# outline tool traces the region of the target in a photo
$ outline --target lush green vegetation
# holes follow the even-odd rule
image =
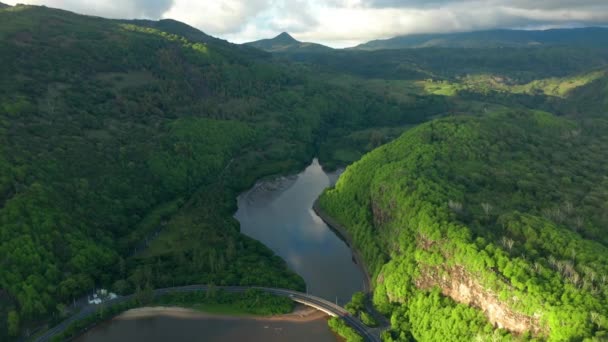
[[[208,291],[189,292],[179,293],[170,293],[154,298],[138,293],[134,299],[126,302],[106,307],[102,305],[96,313],[84,319],[76,321],[69,325],[63,333],[53,337],[52,341],[63,341],[78,336],[86,328],[115,316],[130,309],[140,306],[178,306],[216,314],[241,315],[261,315],[266,316],[290,313],[294,307],[294,303],[289,298],[276,296],[256,290],[251,290],[241,293],[231,293],[212,288]]]
[[[152,288],[186,284],[259,285],[304,289],[303,281],[265,246],[242,235],[233,216],[236,195],[261,177],[298,170],[316,154],[327,169],[351,163],[375,148],[343,176],[337,188],[322,199],[325,209],[350,229],[376,281],[375,304],[392,317],[393,328],[386,339],[461,339],[512,336],[492,328],[481,311],[455,302],[430,289],[434,272],[452,274],[461,268],[515,312],[536,318],[551,330],[535,334],[556,339],[603,337],[606,324],[606,188],[605,115],[608,104],[607,49],[600,47],[559,46],[525,49],[423,49],[408,51],[331,51],[287,54],[277,58],[251,47],[229,44],[176,21],[118,21],[83,16],[42,7],[20,6],[0,8],[0,256],[0,339],[4,340],[71,314],[70,302],[100,286],[124,294],[136,292],[140,300],[148,298]],[[362,320],[373,325],[372,317],[355,301],[352,308]],[[448,115],[455,116],[417,127],[422,122]],[[558,119],[545,111],[569,117]],[[410,131],[391,144],[405,129]],[[476,119],[461,114],[479,114]]]
[[[366,303],[366,295],[362,292],[358,292],[353,295],[351,301],[345,305],[345,309],[352,315],[359,318],[364,324],[370,327],[374,327],[378,325],[378,324],[374,317],[367,310]]]
[[[177,306],[191,308],[206,312],[224,313],[246,315],[263,315],[268,316],[272,315],[285,314],[292,312],[294,307],[294,303],[290,298],[276,296],[254,289],[241,293],[230,293],[212,288],[208,291],[202,291],[191,293],[172,293],[161,296],[153,301],[154,305]]]
[[[144,288],[197,283],[225,285],[262,285],[301,289],[305,287],[300,277],[287,270],[284,263],[263,245],[240,234],[237,222],[232,217],[236,195],[262,176],[297,170],[319,152],[328,166],[351,161],[376,145],[367,133],[355,137],[360,143],[346,153],[335,151],[331,144],[358,131],[375,131],[374,141],[386,141],[385,127],[416,124],[445,111],[441,101],[402,104],[366,90],[328,85],[309,76],[307,67],[275,62],[269,55],[252,48],[233,45],[211,37],[176,21],[118,21],[88,17],[43,7],[19,6],[0,10],[0,88],[0,262],[0,338],[37,328],[42,320],[69,314],[71,301],[102,285],[123,294]]]
[[[436,291],[426,292],[434,287],[449,288],[443,277],[462,283],[473,282],[507,308],[509,314],[531,322],[527,327],[536,335],[554,340],[571,340],[606,336],[608,297],[606,278],[608,271],[608,242],[605,231],[608,220],[606,205],[608,198],[606,138],[602,132],[608,127],[608,121],[601,119],[578,121],[554,117],[546,112],[509,110],[476,117],[464,116],[437,120],[412,129],[395,141],[379,148],[348,168],[334,189],[326,192],[319,202],[324,209],[349,229],[375,277],[375,303],[380,309],[392,315],[393,337],[407,339],[410,333],[416,340],[469,340],[475,338],[489,338],[496,333],[480,311],[441,297]]]
[[[336,317],[331,317],[328,321],[329,327],[336,333],[342,337],[345,341],[350,342],[362,342],[364,341],[361,335],[348,325],[345,321],[340,318]]]
[[[441,48],[365,51],[339,50],[323,53],[306,53],[280,54],[281,57],[300,62],[314,63],[320,71],[331,73],[337,72],[372,79],[399,80],[423,80],[427,79],[450,80],[465,77],[469,75],[490,74],[507,79],[518,84],[524,84],[536,80],[556,77],[560,78],[588,72],[607,65],[608,59],[608,50],[602,45],[591,47],[576,47],[567,45],[538,48],[489,49],[485,48],[465,49]]]
[[[589,84],[594,81],[600,79],[607,74],[605,71],[594,71],[596,72],[587,73],[580,75],[558,78],[552,78],[535,80],[525,84],[518,84],[509,79],[505,79],[499,76],[478,74],[473,76],[468,75],[453,82],[444,80],[436,82],[432,80],[428,80],[416,82],[426,93],[438,95],[452,96],[465,91],[483,93],[487,93],[492,91],[499,92],[506,92],[515,94],[542,95],[565,98],[573,90]]]
[[[608,41],[606,39],[607,29],[599,27],[587,27],[589,28],[567,29],[532,30],[513,30],[503,29],[482,31],[434,34],[416,34],[391,38],[383,40],[375,40],[359,45],[355,49],[367,50],[435,47],[466,48],[526,48],[544,46],[566,45],[584,47],[605,45]]]
[[[103,307],[94,314],[83,319],[74,322],[65,329],[63,333],[54,336],[50,341],[59,342],[71,339],[79,335],[86,329],[96,324],[113,317],[123,312],[138,306],[139,304],[135,299],[130,301],[108,307]]]
[[[173,35],[154,30],[83,17],[49,9],[25,7],[21,12],[2,12],[2,55],[6,57],[2,73],[2,109],[1,113],[3,148],[3,206],[0,212],[2,266],[0,270],[0,286],[10,294],[7,307],[17,311],[22,323],[53,315],[59,303],[68,302],[97,286],[114,286],[117,291],[128,292],[139,286],[166,284],[158,275],[174,278],[179,270],[163,264],[183,257],[206,261],[189,270],[187,282],[221,282],[213,271],[226,263],[258,270],[261,276],[239,277],[232,283],[273,284],[295,288],[304,286],[300,278],[288,272],[283,263],[262,246],[239,235],[235,223],[225,224],[222,216],[230,206],[221,201],[213,204],[221,219],[190,226],[206,238],[200,243],[213,247],[194,254],[197,246],[170,251],[149,261],[158,267],[146,267],[147,261],[133,261],[132,251],[153,228],[156,218],[146,217],[162,203],[172,203],[159,214],[165,222],[182,202],[202,186],[220,181],[231,158],[247,144],[264,140],[257,135],[255,125],[229,121],[212,111],[223,111],[210,95],[220,91],[228,77],[222,74],[239,67],[249,71],[246,65],[230,64],[219,53],[214,54]],[[294,150],[286,151],[299,161],[306,153]],[[223,189],[216,196],[224,199],[227,195]],[[178,278],[170,281],[175,284],[185,281]],[[273,89],[268,82],[259,87]]]

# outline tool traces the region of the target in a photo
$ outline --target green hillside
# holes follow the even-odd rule
[[[455,79],[477,74],[491,74],[506,78],[518,84],[525,84],[535,80],[556,77],[566,77],[587,72],[608,65],[608,50],[605,46],[595,47],[551,46],[538,48],[486,49],[436,48],[366,51],[336,51],[325,53],[276,54],[297,62],[303,62],[315,65],[323,72],[338,72],[366,78],[422,80],[430,78],[443,79]]]
[[[230,44],[176,21],[120,21],[78,15],[44,7],[18,5],[0,11],[0,203],[0,340],[55,322],[70,313],[72,301],[100,286],[125,294],[147,288],[199,283],[205,284],[262,285],[303,289],[302,279],[286,269],[285,263],[260,243],[240,234],[238,224],[232,217],[236,195],[260,177],[297,170],[320,152],[326,166],[345,162],[332,144],[357,131],[376,132],[375,141],[384,141],[384,127],[418,123],[445,110],[441,103],[400,104],[369,92],[326,85],[309,77],[307,70],[274,61],[268,54],[253,48]],[[362,135],[348,162],[370,148],[368,135]]]
[[[473,92],[486,93],[492,91],[497,92],[517,94],[540,95],[554,97],[567,98],[569,94],[576,89],[587,85],[606,76],[606,71],[602,70],[573,76],[548,78],[535,80],[524,84],[518,84],[509,79],[496,75],[480,74],[461,77],[453,81],[444,81],[436,82],[432,80],[419,81],[418,85],[422,87],[426,93],[442,95],[452,95],[461,92]]]
[[[378,307],[391,315],[392,329],[389,340],[449,341],[488,340],[501,334],[501,340],[538,338],[556,341],[606,338],[608,318],[608,241],[606,237],[608,194],[606,137],[604,132],[608,127],[607,119],[576,121],[557,117],[544,112],[507,110],[478,117],[462,116],[437,120],[410,130],[394,141],[375,150],[347,168],[334,189],[326,191],[320,202],[325,211],[344,225],[354,237],[374,275],[375,291],[374,300]],[[492,325],[502,327],[514,334],[492,330]]]
[[[0,341],[10,341],[56,323],[73,313],[72,303],[95,288],[106,288],[124,294],[186,284],[257,285],[304,289],[303,281],[263,244],[242,235],[234,217],[237,195],[262,177],[298,171],[316,155],[327,170],[355,162],[321,200],[322,207],[351,231],[374,277],[376,306],[392,318],[387,340],[487,340],[491,338],[577,340],[605,338],[607,322],[607,180],[608,49],[598,43],[581,46],[558,44],[528,48],[437,48],[367,51],[341,51],[297,41],[288,35],[250,45],[232,44],[174,20],[108,20],[44,7],[19,5],[0,8],[0,261]],[[458,295],[461,285],[476,296]]]
[[[380,40],[376,40],[361,44],[353,48],[359,50],[370,50],[393,49],[438,47],[457,48],[520,48],[546,46],[567,45],[594,47],[599,47],[608,43],[608,29],[600,27],[587,27],[589,28],[536,30],[494,30],[452,33],[436,34],[415,34]]]

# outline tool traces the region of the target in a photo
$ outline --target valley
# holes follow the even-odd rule
[[[608,140],[608,50],[603,43],[608,28],[507,31],[412,36],[342,49],[298,41],[289,34],[241,45],[215,38],[176,20],[121,20],[87,16],[43,6],[0,6],[0,296],[0,341],[28,340],[80,312],[75,301],[102,287],[134,300],[104,319],[130,308],[158,304],[154,290],[187,286],[278,288],[317,296],[337,304],[348,312],[328,324],[348,341],[360,341],[352,322],[381,333],[382,341],[600,341],[608,337],[608,243],[606,229],[608,222]],[[179,306],[225,304],[263,315],[289,312],[294,307],[289,298],[273,299],[257,292],[241,298],[201,294],[171,297],[164,303]],[[314,213],[313,204],[349,237],[346,244]],[[335,339],[324,323],[311,325],[324,338]],[[377,311],[389,326],[377,330]]]

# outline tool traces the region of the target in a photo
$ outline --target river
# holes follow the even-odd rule
[[[317,341],[322,342],[336,342],[337,338],[328,328],[326,321],[323,317],[312,320],[267,320],[260,318],[245,318],[214,316],[183,309],[174,309],[158,310],[154,309],[138,309],[129,311],[107,322],[101,324],[78,338],[75,342],[104,342],[108,341],[117,342],[147,341],[156,342],[166,341],[181,342],[210,341],[224,342],[259,341],[278,342],[282,341],[299,342]],[[143,314],[139,314],[138,310],[144,310]]]
[[[362,271],[354,262],[351,250],[314,212],[312,208],[314,202],[324,189],[334,184],[339,176],[338,172],[329,174],[325,173],[316,159],[305,170],[296,176],[279,178],[272,181],[260,182],[250,190],[238,197],[238,210],[235,216],[241,224],[241,232],[262,242],[285,260],[290,268],[303,277],[307,285],[307,292],[342,305],[349,301],[353,293],[364,288],[364,277]]]
[[[312,210],[313,203],[324,189],[334,184],[340,173],[325,173],[316,159],[298,175],[261,181],[238,198],[238,210],[234,217],[240,221],[242,233],[262,242],[285,260],[290,268],[305,279],[308,292],[343,305],[350,300],[353,293],[364,288],[364,276],[361,270],[355,263],[350,249]],[[325,319],[319,319],[299,322],[241,318],[217,317],[192,314],[186,316],[155,314],[144,317],[134,317],[128,312],[98,326],[79,338],[78,342],[117,341],[229,341],[337,341],[335,337],[328,328]]]

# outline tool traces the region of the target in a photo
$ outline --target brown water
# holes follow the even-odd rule
[[[329,330],[325,319],[320,319],[304,322],[282,321],[269,321],[247,318],[223,318],[191,315],[187,317],[158,314],[148,317],[128,318],[129,314],[127,313],[96,327],[76,340],[78,342],[103,342],[107,341],[122,342],[142,341],[151,342],[169,341],[174,342],[207,341],[211,342],[250,341],[278,341],[305,342],[311,341],[328,342],[337,342],[335,335]]]
[[[308,292],[343,305],[348,302],[354,292],[362,290],[364,286],[364,277],[361,270],[353,261],[351,249],[312,211],[313,203],[324,189],[335,183],[340,173],[326,174],[315,158],[310,166],[296,176],[278,178],[274,180],[261,182],[238,198],[238,210],[235,216],[240,222],[242,232],[262,242],[285,260],[291,269],[302,276],[306,282]],[[181,342],[196,341],[305,341],[334,342],[338,340],[329,329],[325,319],[304,322],[282,321],[269,321],[245,318],[211,318],[207,316],[181,316],[157,314],[146,317],[130,317],[128,313],[98,326],[79,338],[78,342],[117,341]]]

